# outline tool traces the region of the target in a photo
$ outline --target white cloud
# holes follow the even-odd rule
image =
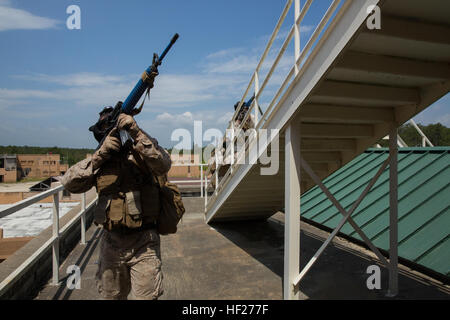
[[[190,112],[185,112],[182,114],[172,114],[165,112],[161,114],[160,114],[156,117],[156,121],[158,121],[162,122],[166,125],[175,125],[191,124],[194,120],[193,114]]]
[[[11,2],[7,0],[0,0],[0,31],[13,30],[38,30],[55,28],[60,22],[56,20],[49,18],[37,16],[27,11],[10,7]]]
[[[56,94],[48,91],[40,90],[13,89],[10,89],[0,88],[0,99],[6,101],[13,101],[19,99],[48,99],[57,98]]]
[[[0,88],[0,100],[7,105],[17,104],[17,100],[24,101],[32,99],[49,99],[67,101],[80,106],[90,106],[94,105],[101,106],[109,104],[113,104],[117,101],[125,99],[140,76],[126,76],[106,75],[95,73],[78,73],[63,75],[47,75],[43,74],[27,75],[17,75],[12,77],[39,83],[40,86],[50,83],[54,83],[63,86],[63,88],[53,88],[46,90],[33,90]],[[238,77],[229,75],[195,74],[191,75],[161,74],[155,81],[155,88],[151,90],[150,96],[152,108],[195,107],[199,104],[229,99],[231,95],[239,96],[241,87],[247,82],[246,77]]]
[[[205,126],[212,127],[223,127],[227,125],[231,118],[233,114],[232,112],[228,112],[225,110],[220,112],[213,110],[208,110],[204,111],[198,112],[193,113],[188,111],[181,113],[173,113],[165,112],[157,115],[154,122],[160,122],[162,126],[169,127],[174,127],[193,126],[194,121],[202,121]]]
[[[81,72],[81,73],[70,74],[66,75],[51,75],[41,74],[21,75],[17,75],[11,76],[16,79],[33,81],[40,82],[44,82],[53,83],[65,86],[84,87],[98,86],[102,86],[108,83],[119,83],[124,81],[124,77],[98,74],[98,73]]]

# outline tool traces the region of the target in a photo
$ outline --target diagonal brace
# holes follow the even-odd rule
[[[327,239],[318,250],[298,276],[295,278],[294,285],[296,288],[301,280],[314,264],[323,252],[347,221],[350,223],[355,230],[378,257],[387,267],[389,264],[385,258],[367,237],[350,216],[352,215],[386,168],[389,162],[389,158],[386,160],[366,187],[360,196],[348,212],[346,211],[324,185],[313,171],[306,161],[301,157],[301,165],[308,174],[327,196],[337,208],[343,216],[343,218]]]

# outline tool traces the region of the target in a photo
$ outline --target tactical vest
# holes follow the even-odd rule
[[[131,154],[115,157],[103,164],[96,176],[96,186],[99,198],[98,204],[95,213],[95,223],[104,225],[104,228],[110,231],[115,230],[127,230],[134,229],[151,225],[155,223],[160,213],[160,207],[159,186],[155,176],[151,174],[145,174],[140,170],[138,165]]]

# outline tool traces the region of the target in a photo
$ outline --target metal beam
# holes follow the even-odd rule
[[[373,136],[373,126],[371,125],[330,124],[313,124],[309,123],[307,124],[302,124],[302,137],[309,138],[365,138]]]
[[[362,32],[365,33],[370,33],[374,35],[392,38],[402,39],[427,43],[432,44],[450,45],[450,29],[448,26],[444,25],[433,24],[409,20],[401,19],[383,15],[381,19],[382,23],[381,29],[377,30],[369,30],[368,28],[364,28]]]
[[[340,152],[303,152],[303,158],[310,163],[323,163],[321,164],[328,163],[340,163],[341,161],[341,156]]]
[[[380,55],[371,54],[353,51],[348,51],[334,67],[334,70],[352,70],[365,72],[373,74],[380,74],[394,76],[411,77],[424,79],[445,80],[450,78],[450,65],[446,63],[441,63],[408,59],[403,58]]]
[[[302,151],[338,151],[349,150],[353,151],[356,147],[356,143],[355,139],[302,139]]]
[[[344,210],[324,185],[320,183],[319,179],[317,177],[305,161],[302,159],[301,161],[302,165],[313,180],[316,180],[327,196],[336,206],[343,216],[343,217],[336,227],[327,239],[317,251],[300,273],[294,281],[294,285],[298,286],[301,280],[312,267],[326,248],[331,242],[351,216],[376,182],[383,172],[387,165],[387,161],[383,164],[359,197],[353,204],[351,208],[348,212]]]
[[[409,88],[396,87],[392,87],[345,82],[327,80],[322,83],[311,99],[313,101],[317,100],[314,98],[331,98],[350,99],[353,101],[369,101],[373,103],[385,103],[389,102],[391,107],[394,105],[412,104],[420,102],[420,98],[418,90]]]
[[[308,103],[301,107],[300,111],[300,115],[303,122],[334,122],[357,123],[379,123],[389,121],[394,121],[395,117],[394,112],[392,108],[376,108],[353,106],[343,106]]]
[[[301,158],[301,164],[303,168],[307,171],[309,175],[314,181],[321,189],[328,198],[335,206],[342,215],[345,216],[347,212],[346,211],[337,200],[325,186],[319,178],[314,173],[311,169],[308,163],[305,159]],[[377,256],[385,266],[390,264],[388,262],[380,252],[373,244],[370,240],[353,220],[351,217],[348,217],[348,222],[369,247]],[[382,171],[385,169],[388,163],[389,162],[385,161],[375,176],[381,175]],[[356,201],[355,204],[360,205]],[[376,179],[372,182],[375,183]]]
[[[389,232],[390,238],[389,261],[389,287],[388,296],[393,297],[398,294],[398,167],[398,149],[397,138],[398,132],[397,128],[393,128],[390,134],[389,147],[390,171],[390,223]]]

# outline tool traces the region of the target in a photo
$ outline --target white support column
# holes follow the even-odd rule
[[[300,192],[301,194],[300,185],[300,132],[299,123],[292,122],[287,128],[285,134],[285,229],[284,252],[284,299],[287,300],[299,299],[299,291],[294,288],[294,279],[298,276],[300,269]]]
[[[301,10],[300,0],[295,0],[294,17],[295,18],[294,23],[294,47],[295,51],[294,54],[295,60],[294,64],[295,70],[295,77],[299,72],[299,68],[297,64],[297,62],[300,56],[300,26],[296,23],[298,19],[300,16],[300,8]]]
[[[52,285],[57,286],[59,282],[59,196],[56,192],[53,196],[53,223],[52,228],[54,241],[52,247],[52,266],[53,276]]]
[[[398,294],[398,167],[397,169],[398,161],[398,148],[397,139],[398,131],[395,127],[390,134],[389,146],[390,168],[390,229],[389,227],[390,235],[389,264],[389,285],[388,296],[393,297]]]
[[[81,208],[83,213],[82,213],[80,221],[81,231],[81,244],[85,245],[86,243],[86,221],[85,217],[86,213],[86,193],[83,193],[82,196],[82,204]]]

